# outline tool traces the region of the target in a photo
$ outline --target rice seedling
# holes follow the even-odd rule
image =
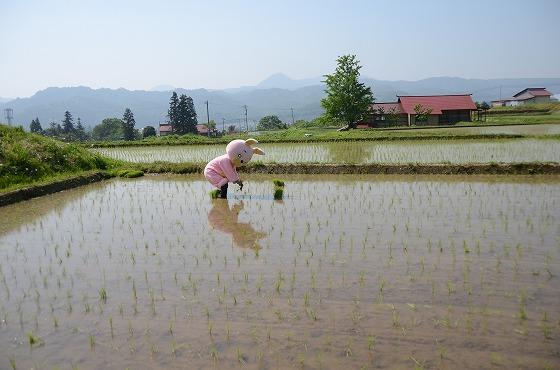
[[[135,182],[116,180],[81,190],[67,204],[33,220],[21,220],[21,226],[5,233],[0,225],[0,326],[8,337],[25,337],[28,330],[41,334],[46,327],[57,338],[85,333],[95,351],[84,360],[83,367],[99,367],[102,360],[113,361],[119,357],[136,368],[150,361],[157,367],[169,365],[159,349],[166,348],[167,354],[201,368],[228,360],[264,367],[306,366],[314,367],[337,363],[343,358],[348,367],[373,366],[376,360],[417,367],[448,360],[448,353],[470,351],[452,338],[465,333],[490,344],[502,358],[512,358],[512,367],[524,367],[517,359],[529,354],[529,349],[505,346],[502,337],[491,335],[510,326],[521,341],[535,335],[543,340],[530,343],[535,362],[545,347],[557,344],[554,277],[558,276],[557,199],[558,186],[552,180],[466,179],[457,180],[418,177],[413,183],[401,177],[350,176],[290,177],[290,188],[297,196],[280,204],[244,198],[244,211],[235,214],[235,221],[219,216],[226,229],[213,228],[208,219],[214,203],[202,196],[208,184],[196,178],[150,177]],[[18,358],[18,368],[34,366],[26,352],[19,348],[0,349],[0,358]],[[238,247],[237,243],[257,232],[264,234],[258,254]],[[272,177],[255,177],[250,191],[256,195],[269,195]],[[435,344],[425,342],[426,329],[443,339]],[[474,357],[464,356],[466,367],[483,367]],[[57,341],[49,341],[40,354],[58,350]],[[79,350],[80,341],[69,342],[68,350]],[[399,351],[391,351],[386,344],[398,342]],[[110,337],[109,346],[120,351],[106,351],[105,342]],[[59,366],[47,361],[43,367]]]
[[[36,347],[38,346],[42,346],[44,343],[42,339],[31,331],[30,330],[27,334],[28,341],[30,348]]]

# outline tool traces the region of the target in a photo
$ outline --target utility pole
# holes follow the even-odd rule
[[[223,128],[222,132],[225,133],[225,118],[222,118],[223,124]]]
[[[294,112],[293,107],[291,107],[292,121],[292,125],[295,123],[294,118]]]
[[[206,103],[207,113],[207,135],[210,136],[210,128],[209,111],[209,104],[207,99]]]
[[[6,121],[10,127],[12,125],[13,117],[13,109],[11,108],[6,108],[5,110],[4,108],[5,117]]]
[[[244,107],[245,111],[245,118],[246,130],[248,134],[249,130],[247,118],[247,105],[242,106]]]

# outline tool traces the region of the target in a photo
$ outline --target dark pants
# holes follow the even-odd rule
[[[220,198],[225,199],[227,199],[227,195],[228,185],[227,183],[221,187],[220,190]]]

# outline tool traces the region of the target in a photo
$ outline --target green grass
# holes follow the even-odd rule
[[[115,173],[116,176],[126,178],[135,178],[140,177],[144,175],[144,173],[142,170],[134,169],[120,169],[122,170],[117,170]]]
[[[510,114],[508,113],[517,114],[531,112],[547,112],[551,113],[560,111],[560,102],[552,102],[547,103],[530,104],[526,105],[513,106],[507,106],[493,107],[487,112],[490,114]]]
[[[521,114],[515,115],[511,114],[503,115],[490,115],[487,117],[486,124],[535,124],[556,123],[560,123],[560,112],[556,112],[548,114]]]
[[[293,127],[283,130],[272,131],[249,135],[242,133],[215,138],[197,135],[173,135],[161,137],[151,137],[143,140],[133,141],[113,141],[97,142],[89,145],[95,147],[160,146],[169,145],[198,145],[217,144],[224,145],[235,139],[246,139],[252,136],[262,143],[311,142],[322,142],[368,140],[415,140],[438,139],[444,140],[463,139],[498,139],[528,137],[533,137],[534,135],[495,134],[487,133],[467,133],[453,130],[453,127],[522,124],[560,123],[560,112],[554,112],[549,114],[489,115],[486,121],[460,122],[455,125],[435,127],[412,127],[404,126],[374,129],[359,129],[340,132],[333,128],[297,128]]]
[[[23,185],[44,181],[50,181],[55,178],[62,178],[94,170],[105,170],[121,163],[91,152],[79,145],[65,143],[38,135],[27,133],[22,129],[0,125],[0,192]]]

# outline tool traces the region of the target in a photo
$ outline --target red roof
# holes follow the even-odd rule
[[[527,88],[523,90],[514,95],[514,97],[517,97],[522,94],[526,92],[536,97],[537,96],[551,96],[552,94],[545,89],[547,88]]]
[[[377,112],[381,111],[385,114],[394,112],[397,113],[403,113],[402,107],[400,103],[398,102],[388,102],[386,103],[376,103],[371,106],[371,108]]]
[[[425,96],[398,96],[404,113],[411,114],[415,114],[414,107],[419,104],[426,108],[431,108],[432,110],[431,114],[442,114],[442,110],[477,110],[476,106],[472,100],[470,94],[465,94],[463,95],[447,95]]]
[[[159,130],[160,134],[162,132],[168,133],[172,132],[172,126],[169,124],[160,124],[159,126]]]
[[[207,134],[208,132],[207,126],[202,124],[197,124],[196,127],[198,133],[201,134]]]

